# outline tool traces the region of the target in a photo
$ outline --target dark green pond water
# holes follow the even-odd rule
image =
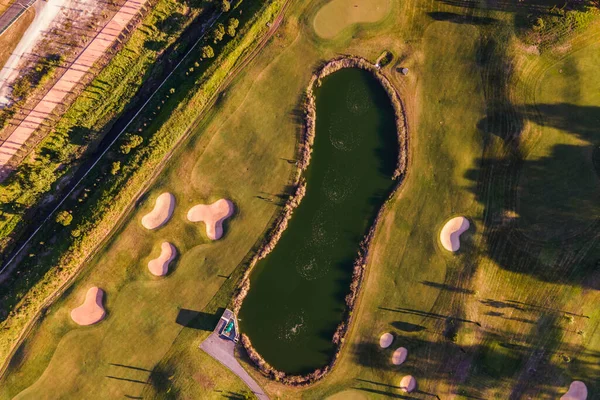
[[[251,276],[251,287],[240,312],[241,331],[249,336],[254,346],[272,366],[287,373],[300,374],[310,372],[328,363],[333,355],[332,337],[337,326],[341,322],[345,308],[344,298],[349,292],[353,265],[361,241],[373,222],[378,211],[393,187],[392,177],[397,161],[398,147],[393,108],[386,93],[370,72],[354,68],[346,68],[326,77],[316,92],[316,136],[310,166],[306,172],[307,190],[305,197],[295,211],[287,229],[271,254],[257,264]]]

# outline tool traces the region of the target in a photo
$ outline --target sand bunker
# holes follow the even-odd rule
[[[563,400],[583,400],[587,399],[588,393],[585,383],[578,381],[573,381],[570,385],[569,389],[565,395],[564,395],[559,399]]]
[[[444,248],[449,251],[456,252],[460,247],[460,235],[464,232],[469,229],[470,225],[469,220],[463,216],[453,218],[446,223],[442,229],[440,233],[440,240]]]
[[[217,240],[221,238],[223,234],[223,221],[232,215],[234,211],[234,204],[230,201],[225,199],[221,199],[209,205],[200,204],[193,207],[188,211],[187,217],[190,222],[204,222],[206,225],[206,232],[208,237],[212,240]]]
[[[409,393],[415,390],[417,384],[416,380],[413,376],[409,375],[403,377],[400,383],[400,388],[405,392]]]
[[[147,229],[151,230],[156,229],[165,224],[171,218],[175,205],[175,198],[173,194],[166,192],[158,196],[153,210],[142,218],[142,225]]]
[[[161,245],[161,252],[159,257],[152,260],[148,262],[148,268],[153,275],[158,276],[163,276],[167,274],[170,262],[176,257],[177,253],[175,246],[167,242],[163,242]]]
[[[408,353],[407,349],[403,347],[399,347],[399,348],[395,350],[392,356],[392,363],[395,365],[401,365],[406,360]]]
[[[392,343],[394,338],[392,334],[388,332],[381,335],[379,343],[381,348],[388,348]]]
[[[105,316],[105,311],[102,302],[104,292],[97,287],[92,287],[87,291],[85,299],[82,305],[76,308],[71,311],[71,317],[74,322],[80,325],[85,326],[94,324],[102,320]]]

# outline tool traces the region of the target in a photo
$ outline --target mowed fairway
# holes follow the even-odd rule
[[[276,212],[293,167],[302,95],[314,67],[342,52],[375,59],[386,49],[402,58],[384,69],[405,101],[410,137],[410,166],[401,190],[391,200],[374,238],[358,308],[353,312],[353,323],[336,368],[318,384],[305,388],[286,387],[261,377],[242,354],[241,361],[273,398],[361,399],[405,396],[398,387],[403,375],[416,377],[419,391],[410,398],[559,398],[575,378],[586,382],[592,399],[600,394],[600,277],[596,265],[600,256],[598,218],[598,178],[593,168],[591,147],[599,143],[593,134],[600,86],[594,72],[600,29],[597,23],[573,39],[565,53],[525,54],[514,36],[495,41],[498,32],[510,31],[514,15],[510,11],[475,10],[416,0],[393,4],[389,16],[376,24],[356,25],[356,38],[338,37],[332,41],[318,39],[312,23],[324,3],[293,2],[282,27],[259,55],[230,86],[190,139],[183,143],[149,191],[63,297],[53,305],[16,354],[6,376],[0,382],[0,398],[68,398],[141,396],[145,398],[218,398],[242,392],[242,382],[198,349],[220,308],[227,306],[243,267],[237,267],[265,231]],[[237,211],[225,225],[224,239],[210,243],[201,224],[188,223],[184,217],[192,204],[212,202],[222,197],[233,200]],[[92,284],[105,289],[107,318],[96,326],[80,328],[70,320],[69,314]],[[165,191],[175,194],[177,206],[170,222],[156,231],[146,231],[139,222],[152,207],[157,196]],[[439,231],[446,220],[459,214],[468,217],[472,227],[461,237],[461,251],[451,255],[439,243]],[[166,278],[153,278],[145,266],[163,240],[175,244],[179,254]],[[409,349],[405,364],[392,366],[392,352],[401,345]],[[565,179],[582,182],[574,197],[560,192]],[[388,331],[396,337],[389,349],[379,349],[379,336]],[[561,172],[561,165],[578,166],[579,177]],[[455,15],[444,22],[430,17],[434,11]],[[497,22],[488,26],[473,17],[472,12]],[[551,200],[538,195],[538,186],[555,195]],[[408,77],[395,72],[397,65],[411,68]],[[518,70],[509,76],[508,60],[518,63]],[[565,231],[546,215],[558,214]],[[540,173],[538,161],[550,158]],[[574,231],[585,233],[573,239]]]
[[[392,4],[392,0],[331,0],[322,7],[316,14],[313,22],[315,31],[320,37],[328,39],[333,38],[346,28],[359,23],[370,23],[379,21],[385,17],[390,11]]]
[[[595,221],[593,216],[600,217],[600,166],[593,166],[593,151],[599,145],[600,109],[600,77],[597,72],[597,66],[600,62],[600,45],[595,44],[578,51],[553,65],[544,72],[536,87],[536,104],[523,105],[523,114],[532,120],[532,127],[528,135],[537,142],[532,151],[528,154],[520,184],[522,192],[519,198],[519,208],[523,216],[522,227],[533,236],[555,239],[580,233]]]

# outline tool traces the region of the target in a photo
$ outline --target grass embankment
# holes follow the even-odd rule
[[[52,131],[35,147],[33,156],[27,158],[8,179],[0,184],[0,247],[7,256],[16,241],[29,224],[35,224],[37,220],[36,208],[51,191],[60,187],[57,183],[61,177],[70,175],[79,164],[83,155],[92,151],[99,141],[111,128],[119,115],[141,101],[134,98],[139,88],[149,80],[164,75],[164,69],[172,62],[165,58],[158,65],[154,65],[161,54],[170,49],[169,58],[176,59],[190,43],[184,39],[173,45],[181,34],[206,8],[191,7],[173,0],[159,0],[122,48],[74,102],[60,119]],[[210,15],[210,9],[205,14]]]
[[[4,0],[0,1],[0,15],[6,11],[14,1],[15,0]]]
[[[0,69],[3,68],[11,54],[18,44],[21,38],[35,17],[35,12],[33,8],[29,8],[9,29],[0,36]],[[0,14],[4,11],[2,8],[5,3],[0,3]]]
[[[185,214],[192,205],[225,197],[232,199],[237,206],[242,198],[257,202],[253,195],[256,191],[229,193],[217,190],[205,193],[209,187],[197,177],[191,180],[178,169],[169,169],[175,178],[172,183],[161,179],[159,185],[170,185],[166,190],[176,193],[178,205],[171,223],[157,232],[148,232],[139,225],[140,217],[153,207],[154,193],[145,199],[150,203],[127,218],[128,223],[118,230],[123,234],[132,235],[126,240],[108,241],[120,248],[101,252],[93,262],[88,263],[74,284],[54,307],[60,312],[47,312],[39,324],[49,327],[58,336],[34,336],[18,351],[5,379],[0,397],[12,397],[37,381],[28,394],[52,392],[53,396],[62,397],[94,392],[100,395],[127,394],[141,390],[141,386],[135,382],[103,378],[108,375],[119,377],[132,370],[114,364],[137,367],[150,371],[199,305],[208,302],[224,280],[216,274],[212,260],[199,263],[198,251],[202,249],[203,226],[185,223]],[[173,145],[199,117],[199,113],[211,99],[234,66],[255,46],[282,5],[278,2],[263,4],[244,2],[234,11],[240,20],[240,31],[235,37],[215,47],[218,56],[195,78],[187,74],[198,58],[191,57],[190,65],[173,75],[173,79],[149,110],[156,110],[156,118],[150,123],[148,115],[136,123],[135,133],[144,137],[144,144],[132,150],[128,159],[116,152],[89,179],[85,187],[94,189],[81,191],[69,206],[74,218],[69,228],[59,229],[59,225],[53,225],[41,235],[57,235],[59,242],[71,242],[69,251],[64,248],[37,256],[38,273],[44,271],[39,267],[59,265],[39,281],[4,324],[3,351],[14,341],[14,336],[40,305],[42,299],[59,287],[81,264],[85,257],[106,235],[142,188],[146,186]],[[71,308],[81,301],[79,290],[90,285],[91,280],[106,292],[107,320],[88,330],[75,330],[68,316]],[[240,138],[221,145],[226,149],[213,155],[201,169],[220,169],[222,176],[217,181],[229,187],[228,176],[241,181],[248,181],[248,170],[231,171],[227,166],[227,152],[253,154],[268,147],[265,138],[249,142],[249,138]],[[150,279],[146,265],[154,248],[166,237],[176,246],[181,257],[167,279],[160,281]],[[241,257],[249,249],[221,241],[216,243],[218,257]],[[121,158],[121,169],[114,179],[100,179],[107,175],[115,156]],[[257,208],[257,216],[268,219],[274,210],[271,203],[262,202]],[[277,163],[257,172],[257,176],[264,176],[270,171],[288,171],[289,163]],[[257,237],[264,227],[250,222],[250,233],[243,229],[236,232],[243,237]],[[52,372],[42,374],[50,362],[50,370],[74,367],[67,380]],[[205,146],[213,134],[192,136],[199,146]],[[81,371],[76,365],[84,360],[95,366]],[[243,218],[241,210],[226,227]],[[193,282],[204,282],[200,291],[196,285],[185,285]],[[241,389],[238,383],[232,382],[228,389]],[[82,379],[87,383],[76,388],[74,384]],[[78,357],[72,354],[73,348],[81,349]],[[196,158],[192,156],[186,159],[193,166]],[[149,334],[140,339],[141,330]],[[140,304],[139,309],[132,309],[132,304]],[[265,189],[276,191],[276,186]],[[102,376],[100,383],[95,376]]]
[[[276,36],[212,109],[193,136],[178,149],[149,192],[80,275],[70,290],[55,303],[19,350],[0,386],[1,396],[8,398],[34,383],[25,394],[36,395],[47,389],[54,394],[73,393],[84,385],[88,391],[166,398],[220,396],[238,380],[196,348],[212,329],[220,308],[227,305],[243,272],[245,259],[279,209],[276,204],[295,168],[286,161],[294,156],[301,97],[315,65],[340,53],[355,54],[374,61],[384,48],[399,57],[383,70],[402,94],[407,110],[412,160],[403,189],[390,202],[375,235],[365,283],[341,357],[330,375],[312,387],[294,390],[262,378],[246,360],[246,365],[274,398],[322,398],[341,392],[337,398],[400,396],[399,379],[406,374],[414,375],[424,396],[496,398],[519,397],[560,397],[574,378],[587,382],[591,399],[598,394],[597,366],[600,347],[597,274],[597,228],[574,240],[560,236],[552,243],[521,236],[522,224],[530,216],[520,201],[528,196],[518,174],[531,169],[542,176],[549,171],[532,167],[526,155],[537,146],[534,132],[537,118],[548,121],[542,112],[526,119],[523,106],[536,106],[534,92],[546,69],[570,54],[577,60],[599,36],[600,28],[594,23],[581,35],[565,39],[562,50],[550,49],[538,56],[519,40],[513,28],[514,13],[529,12],[526,6],[511,10],[461,8],[437,2],[395,2],[390,16],[367,30],[358,25],[329,41],[321,41],[312,30],[313,17],[322,3],[295,2]],[[237,210],[222,241],[208,244],[200,227],[183,222],[190,206],[222,197],[232,198]],[[92,329],[75,328],[67,315],[92,283],[107,289],[108,319]],[[158,232],[143,231],[138,220],[152,208],[154,197],[166,190],[175,194],[178,204],[172,221]],[[152,281],[145,270],[151,251],[163,240],[173,241],[182,255],[166,280]],[[438,243],[439,230],[448,217],[461,214],[470,218],[474,226],[462,239],[461,252],[450,256]],[[600,77],[583,68],[570,70],[565,83],[579,77],[580,91],[590,97]],[[401,367],[391,366],[391,354],[398,345],[409,348],[408,359]],[[379,334],[392,331],[396,338],[391,349],[381,350],[378,344]],[[575,202],[556,186],[548,186],[548,195]],[[565,166],[582,164],[580,158],[556,159]],[[393,72],[398,64],[410,68],[408,77]],[[114,378],[144,381],[150,376],[150,386]],[[115,363],[152,371],[134,372]],[[548,199],[535,197],[540,206]],[[593,199],[596,193],[579,192]]]

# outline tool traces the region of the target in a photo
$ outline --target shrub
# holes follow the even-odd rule
[[[213,48],[209,45],[207,45],[202,48],[202,58],[213,58],[214,56],[214,52]]]
[[[120,172],[121,165],[120,161],[116,161],[112,163],[111,168],[111,173],[113,176],[117,174],[118,174],[119,170]]]
[[[55,217],[56,222],[60,224],[61,225],[66,226],[70,225],[73,219],[73,218],[72,214],[67,211],[63,210],[57,214],[56,219]]]
[[[228,20],[227,29],[227,33],[230,37],[234,37],[236,34],[236,30],[239,25],[239,20],[235,18],[231,18]]]
[[[132,149],[137,147],[143,142],[143,138],[141,136],[137,135],[131,135],[126,141],[120,148],[121,153],[125,154],[129,154],[131,150]]]
[[[219,22],[213,32],[213,43],[217,43],[221,41],[223,38],[225,34],[225,28],[223,24]]]
[[[220,4],[220,10],[223,12],[227,12],[231,9],[231,5],[229,1],[227,0],[222,0]]]

